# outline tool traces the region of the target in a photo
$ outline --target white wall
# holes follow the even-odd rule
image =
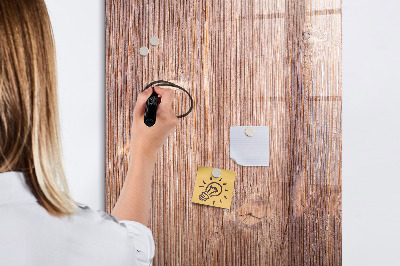
[[[59,103],[65,168],[70,188],[74,199],[83,203],[88,204],[91,208],[104,210],[105,150],[105,90],[104,86],[105,80],[104,72],[105,68],[105,29],[104,24],[105,18],[104,1],[94,0],[72,0],[66,1],[48,0],[46,1],[54,32],[57,52],[59,83]]]
[[[400,265],[400,143],[400,35],[400,1],[396,0],[377,1],[369,0],[345,0],[343,6],[343,146],[343,265]]]

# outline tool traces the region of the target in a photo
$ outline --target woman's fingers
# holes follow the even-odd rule
[[[155,92],[160,96],[161,100],[161,101],[158,107],[157,114],[157,115],[160,114],[169,116],[173,114],[174,115],[175,115],[173,109],[172,110],[172,105],[174,98],[175,91],[171,89],[162,88],[158,87],[154,87]],[[152,88],[149,88],[143,92],[140,92],[137,98],[136,104],[134,110],[134,116],[139,117],[143,117],[144,115],[146,104],[147,99],[149,98],[152,93]]]
[[[168,89],[166,89],[159,87],[154,87],[155,92],[160,95],[163,95],[166,91]]]
[[[160,107],[165,108],[172,107],[172,103],[174,98],[174,90],[170,89],[163,89],[163,93],[161,99]]]
[[[176,124],[178,119],[176,116],[172,107],[173,102],[175,94],[175,91],[172,89],[163,89],[157,88],[159,89],[155,92],[162,94],[161,98],[161,102],[158,107],[157,114],[158,115],[167,121],[172,124]]]

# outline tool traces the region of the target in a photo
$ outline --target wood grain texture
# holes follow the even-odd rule
[[[132,113],[137,93],[150,81],[161,79],[174,81],[188,89],[196,102],[193,112],[181,121],[158,156],[154,179],[151,212],[151,226],[156,244],[155,265],[341,265],[342,252],[341,217],[341,167],[342,133],[341,32],[342,18],[341,1],[321,0],[258,0],[250,1],[197,0],[189,1],[167,0],[162,1],[106,0],[106,210],[110,213],[117,200],[127,171]],[[270,126],[270,167],[241,167],[229,158],[229,126]],[[237,172],[231,209],[227,210],[190,203],[198,166],[216,167]],[[183,95],[177,99],[177,110],[187,110],[188,100]],[[138,50],[142,45],[150,48],[149,56],[141,57]],[[151,36],[159,36],[159,47],[148,46]]]

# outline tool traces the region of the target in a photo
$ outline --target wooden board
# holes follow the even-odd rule
[[[169,138],[157,160],[151,210],[151,226],[156,244],[155,265],[340,265],[342,256],[341,217],[341,141],[342,135],[341,32],[342,18],[341,1],[321,0],[284,0],[225,1],[221,0],[165,1],[106,0],[106,195],[106,210],[110,213],[119,195],[127,170],[129,157],[130,123],[137,93],[150,81],[164,79],[184,85],[193,95],[195,103],[194,111],[180,122],[175,132]],[[242,167],[231,160],[229,153],[229,126],[270,126],[270,167]],[[190,203],[198,166],[215,167],[237,172],[231,209],[227,210]],[[178,97],[179,111],[187,108],[188,102],[184,97]],[[138,50],[142,45],[150,48],[149,56],[141,57]],[[159,47],[150,47],[149,40],[154,35],[160,39]]]

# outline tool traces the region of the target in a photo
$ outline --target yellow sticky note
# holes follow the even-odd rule
[[[192,200],[193,203],[195,203],[217,207],[223,208],[230,209],[234,186],[236,172],[221,169],[221,176],[217,178],[212,176],[212,170],[216,168],[207,167],[203,167],[199,166],[197,171],[197,175]]]

